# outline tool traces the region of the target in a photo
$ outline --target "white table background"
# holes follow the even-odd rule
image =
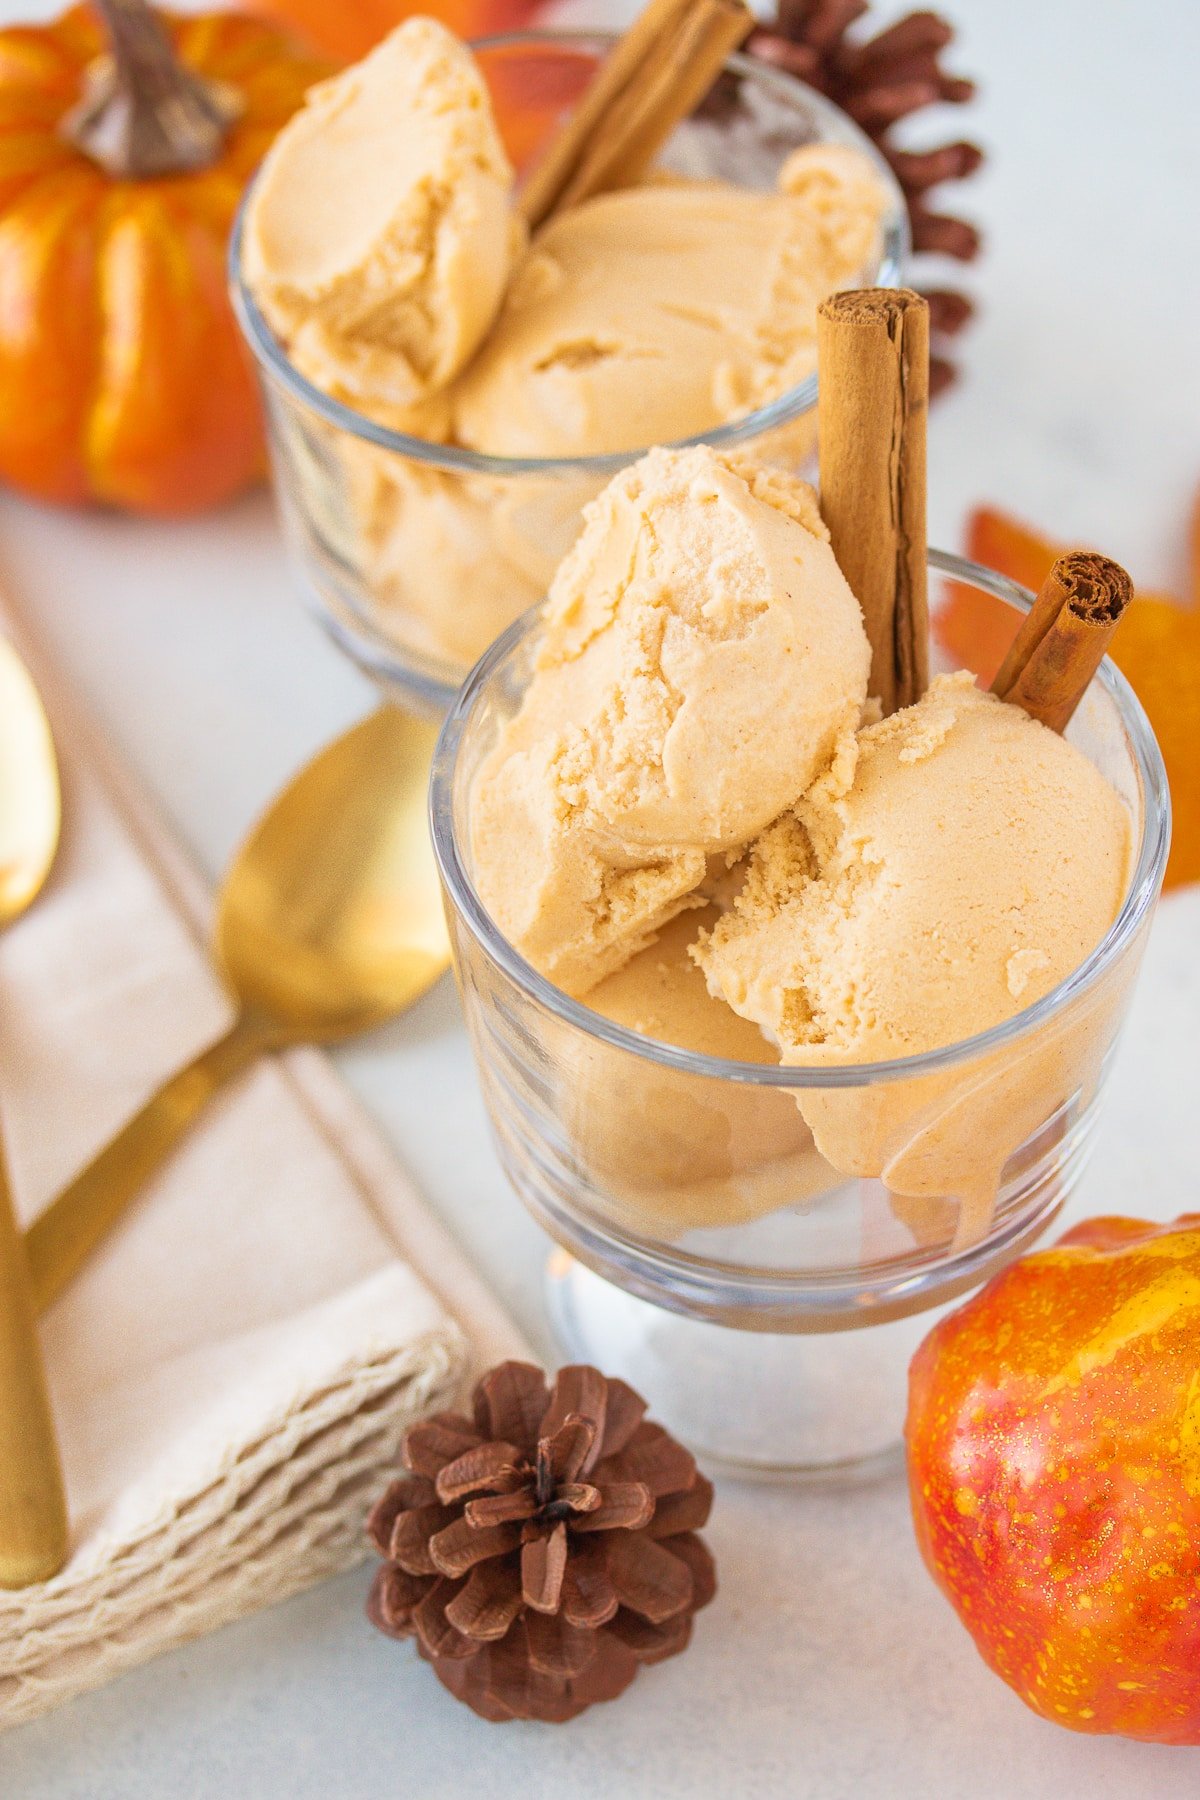
[[[723,1584],[686,1657],[648,1672],[625,1699],[566,1728],[487,1726],[450,1701],[409,1649],[387,1643],[362,1622],[363,1572],[187,1648],[0,1740],[0,1793],[21,1800],[236,1796],[257,1800],[403,1795],[435,1800],[472,1792],[533,1800],[573,1792],[639,1797],[727,1793],[837,1800],[842,1796],[1087,1800],[1094,1791],[1167,1800],[1200,1792],[1200,1754],[1076,1737],[1035,1719],[986,1668],[918,1562],[899,1477],[847,1496],[722,1484],[710,1532]],[[986,142],[990,161],[963,204],[987,230],[987,256],[969,277],[984,311],[964,345],[965,379],[936,409],[931,434],[931,539],[958,548],[969,506],[986,499],[1122,558],[1144,584],[1182,585],[1186,513],[1200,470],[1200,332],[1197,328],[1200,11],[1194,0],[946,0],[960,30],[957,66],[983,79],[980,103],[921,129]],[[288,580],[268,499],[259,494],[204,522],[169,527],[55,512],[0,499],[0,570],[204,868],[215,877],[252,817],[299,762],[371,704],[371,692],[304,617]],[[393,1027],[339,1057],[345,1073],[512,1311],[547,1354],[538,1287],[543,1241],[506,1188],[490,1145],[450,982]],[[1164,902],[1098,1152],[1078,1210],[1173,1214],[1200,1204],[1196,1042],[1200,1032],[1200,889]],[[49,13],[49,0],[0,0],[0,20]],[[625,17],[593,0],[578,18]]]

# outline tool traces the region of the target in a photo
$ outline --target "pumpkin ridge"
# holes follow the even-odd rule
[[[81,71],[80,61],[67,46],[58,43],[54,34],[40,31],[36,26],[14,25],[0,29],[0,83],[19,91],[58,95],[69,103],[77,94]]]
[[[78,446],[85,423],[95,357],[88,352],[87,305],[79,290],[78,271],[91,252],[94,233],[93,207],[98,184],[81,161],[74,159],[32,183],[21,198],[19,214],[10,206],[0,218],[0,271],[5,266],[4,237],[11,231],[16,269],[10,278],[35,296],[26,306],[37,335],[0,341],[0,363],[14,401],[0,425],[0,470],[13,477],[13,458],[33,457],[40,473],[39,492],[61,499],[78,499],[85,493],[86,471]],[[10,319],[20,309],[21,293],[11,294],[4,310]],[[54,312],[52,338],[43,341],[49,312]],[[43,288],[53,289],[55,308],[47,308]],[[43,373],[48,367],[52,373],[48,392]],[[19,260],[24,250],[28,259],[22,270]]]

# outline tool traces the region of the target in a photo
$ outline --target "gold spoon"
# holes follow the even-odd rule
[[[431,987],[449,965],[449,949],[426,817],[427,783],[436,727],[385,706],[331,744],[297,775],[255,827],[229,867],[219,898],[214,951],[239,1008],[230,1032],[167,1082],[43,1213],[25,1236],[35,1301],[43,1308],[61,1291],[221,1085],[264,1053],[300,1043],[333,1043],[364,1031],[401,1012]]]
[[[38,1338],[29,1270],[14,1213],[0,1142],[0,1588],[20,1588],[48,1578],[62,1568],[68,1549],[68,1523],[62,1473]],[[31,904],[47,878],[60,839],[61,805],[56,759],[49,724],[33,681],[10,645],[0,638],[0,929],[12,922]]]

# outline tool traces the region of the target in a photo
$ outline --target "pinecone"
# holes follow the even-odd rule
[[[391,1485],[369,1517],[368,1535],[384,1559],[368,1601],[368,1617],[395,1638],[412,1635],[444,1686],[484,1718],[563,1721],[624,1691],[642,1665],[682,1652],[690,1638],[693,1614],[716,1592],[712,1558],[696,1531],[707,1520],[713,1491],[689,1452],[644,1416],[645,1404],[630,1387],[583,1364],[561,1369],[551,1391],[537,1367],[510,1361],[490,1370],[474,1391],[474,1421],[448,1411],[417,1424],[406,1433],[401,1456],[410,1474]]]
[[[778,0],[776,18],[750,34],[746,48],[826,94],[870,136],[892,168],[907,200],[914,251],[969,261],[979,252],[979,233],[970,223],[929,209],[926,196],[936,185],[969,177],[981,164],[983,151],[969,142],[957,142],[920,152],[904,151],[891,141],[895,124],[932,103],[966,103],[976,91],[971,81],[945,74],[939,66],[940,53],[953,41],[953,27],[930,11],[913,12],[867,41],[849,39],[848,28],[869,10],[868,0]],[[972,301],[959,291],[923,288],[930,305],[930,322],[936,346],[961,330],[973,312]],[[931,356],[930,393],[940,392],[954,379],[954,367],[944,354]]]

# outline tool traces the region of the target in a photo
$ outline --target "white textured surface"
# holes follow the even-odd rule
[[[0,1742],[0,1791],[19,1800],[199,1800],[228,1792],[263,1800],[400,1795],[433,1800],[474,1791],[539,1800],[571,1791],[657,1800],[717,1792],[806,1800],[899,1796],[904,1800],[1088,1800],[1098,1790],[1135,1800],[1193,1800],[1200,1780],[1200,1754],[1073,1737],[1033,1718],[985,1668],[919,1565],[897,1481],[849,1497],[723,1486],[711,1530],[723,1586],[687,1657],[650,1672],[618,1706],[564,1729],[484,1726],[455,1706],[408,1654],[361,1623],[362,1576],[349,1577],[161,1661]],[[1200,55],[1200,11],[1191,0],[1147,0],[1137,9],[1085,0],[948,0],[963,33],[958,65],[985,77],[984,103],[943,133],[986,138],[992,163],[971,194],[992,246],[974,279],[987,311],[966,345],[967,379],[936,411],[931,442],[932,537],[953,548],[970,504],[987,498],[1112,551],[1148,583],[1180,583],[1186,509],[1200,469],[1200,341],[1187,303],[1200,274],[1194,188],[1200,145],[1193,86]],[[215,872],[258,805],[309,751],[368,704],[368,692],[298,615],[264,501],[258,498],[204,524],[172,529],[54,515],[7,500],[0,506],[0,563],[201,859]],[[396,1027],[343,1057],[343,1067],[482,1268],[537,1337],[540,1240],[499,1177],[448,983]],[[1173,1215],[1200,1196],[1195,1067],[1200,1024],[1200,889],[1165,904],[1083,1208]],[[0,17],[43,9],[36,0],[1,0]]]

